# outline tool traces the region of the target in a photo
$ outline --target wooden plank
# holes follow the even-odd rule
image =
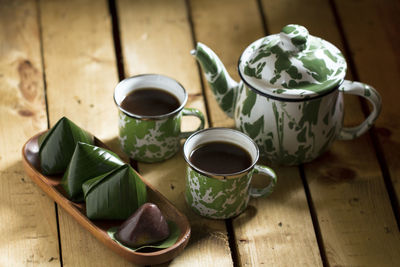
[[[329,152],[314,162],[305,165],[305,171],[308,184],[319,225],[328,266],[394,266],[400,261],[399,235],[379,166],[369,137],[366,135],[356,140],[336,142]],[[328,1],[324,2],[315,0],[301,1],[286,1],[262,1],[271,32],[278,32],[283,25],[295,22],[306,26],[311,34],[325,38],[338,46],[343,50],[337,26]],[[346,106],[346,124],[356,125],[364,119],[358,99],[355,97],[345,98]],[[349,15],[349,24],[359,20],[354,18],[355,8]],[[368,49],[359,44],[358,48],[368,50],[368,55],[373,50],[372,46]],[[367,26],[359,24],[357,30]],[[371,80],[371,85],[376,83]]]
[[[386,162],[397,199],[397,214],[400,215],[400,210],[399,206],[400,198],[400,123],[398,119],[400,112],[400,107],[397,102],[399,95],[398,85],[400,82],[400,54],[398,49],[400,28],[400,18],[398,15],[400,11],[400,3],[397,1],[366,1],[362,3],[358,3],[354,1],[337,1],[336,4],[340,18],[343,24],[345,35],[349,42],[350,47],[360,80],[369,83],[377,88],[382,96],[383,107],[381,115],[376,124],[376,132],[383,150]],[[360,18],[353,22],[352,15],[356,12]]]
[[[211,48],[221,59],[232,78],[237,81],[240,79],[237,70],[238,59],[241,53],[252,41],[265,36],[255,1],[233,1],[231,4],[230,1],[201,1],[191,0],[189,2],[191,6],[192,18],[194,25],[195,40],[204,43]],[[205,91],[210,112],[210,121],[213,126],[226,127],[234,127],[234,121],[230,118],[220,109],[206,80],[203,75],[203,82],[205,86]]]
[[[196,63],[189,53],[193,46],[190,28],[184,0],[165,1],[160,0],[150,1],[130,1],[124,0],[118,2],[118,9],[121,38],[126,74],[128,76],[144,73],[159,73],[175,78],[185,87],[189,94],[189,100],[187,106],[201,109],[205,115],[205,110]],[[200,266],[227,266],[232,265],[232,261],[224,221],[208,220],[194,214],[186,205],[183,194],[185,186],[185,165],[182,155],[179,153],[171,159],[159,164],[139,164],[139,169],[142,175],[147,179],[181,210],[188,216],[192,227],[192,235],[189,244],[182,254],[172,261],[172,265],[187,266],[193,264]],[[183,130],[195,129],[199,122],[192,118],[188,118],[183,121]]]
[[[59,258],[56,216],[54,204],[24,173],[21,161],[21,149],[26,140],[34,134],[47,128],[47,122],[43,83],[37,5],[35,1],[0,1],[0,34],[1,38],[0,53],[0,175],[0,232],[2,237],[0,241],[0,266],[60,266]]]
[[[245,266],[249,265],[258,266],[262,264],[277,266],[322,266],[321,260],[302,182],[297,168],[278,167],[274,167],[278,175],[278,185],[276,190],[270,197],[256,200],[251,200],[250,205],[246,212],[233,220],[233,224],[239,259],[239,265]],[[237,61],[242,51],[253,41],[265,35],[259,10],[256,1],[193,1],[191,3],[194,26],[197,41],[207,44],[219,55],[232,76],[238,81],[237,66]],[[212,126],[233,126],[233,120],[217,115],[222,112],[213,99],[212,94],[208,93],[207,98],[210,109]]]
[[[111,27],[111,21],[107,1],[80,1],[41,1],[40,5],[42,24],[44,56],[47,87],[47,94],[50,122],[52,126],[61,116],[66,116],[104,141],[115,138],[117,134],[117,110],[113,101],[113,90],[118,81]],[[64,266],[130,266],[131,264],[107,248],[86,231],[70,216],[60,207],[59,214],[61,244]]]

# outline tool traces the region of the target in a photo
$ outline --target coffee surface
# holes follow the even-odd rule
[[[122,108],[127,111],[134,114],[144,116],[155,116],[167,114],[175,110],[180,107],[180,102],[175,96],[170,93],[160,89],[156,88],[142,88],[133,91],[126,96],[122,102],[121,105]]]
[[[198,168],[204,171],[216,174],[230,174],[242,171],[250,167],[252,163],[252,159],[249,153],[245,150],[237,145],[231,143],[225,142],[216,141],[203,144],[198,147],[192,151],[189,158],[190,162]]]

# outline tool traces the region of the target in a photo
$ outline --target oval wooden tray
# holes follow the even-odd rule
[[[67,198],[64,190],[60,184],[61,176],[44,176],[40,171],[38,137],[44,133],[39,133],[27,141],[24,145],[22,151],[22,156],[24,168],[28,176],[46,193],[72,216],[80,224],[99,240],[109,248],[123,257],[136,264],[151,265],[163,263],[171,260],[181,252],[187,244],[191,233],[191,229],[186,216],[179,211],[159,192],[155,189],[144,179],[138,174],[139,176],[147,186],[148,197],[148,201],[156,204],[160,209],[167,220],[174,221],[180,229],[181,233],[176,243],[171,247],[151,252],[134,252],[114,242],[107,234],[107,230],[111,227],[120,225],[123,221],[103,221],[99,220],[93,221],[89,220],[86,216],[85,203],[74,203]],[[107,146],[95,137],[95,145],[105,148]]]

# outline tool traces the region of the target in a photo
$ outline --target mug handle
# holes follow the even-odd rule
[[[354,127],[343,127],[338,135],[337,139],[342,140],[351,140],[356,138],[360,136],[370,129],[375,121],[379,115],[381,110],[381,97],[377,91],[372,87],[366,84],[359,82],[345,80],[339,88],[339,92],[340,91],[344,93],[349,94],[360,96],[365,98],[372,104],[373,108],[372,112],[370,114],[366,119],[366,120],[359,125]]]
[[[255,165],[254,168],[254,173],[256,174],[260,174],[266,176],[270,178],[270,182],[269,185],[263,188],[255,188],[251,186],[249,191],[249,195],[254,198],[256,198],[270,195],[273,191],[276,185],[277,181],[277,177],[275,173],[271,168],[261,165]]]
[[[199,130],[204,129],[205,121],[204,115],[203,114],[200,110],[193,108],[184,108],[182,111],[182,116],[194,116],[200,119],[200,124],[198,128],[195,131],[183,132],[180,134],[180,138],[182,139],[187,138],[195,132]]]

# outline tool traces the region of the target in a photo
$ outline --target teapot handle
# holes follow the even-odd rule
[[[339,88],[339,92],[340,91],[344,93],[349,94],[360,96],[365,98],[372,104],[373,108],[372,112],[370,114],[366,119],[366,120],[359,125],[354,127],[343,127],[338,135],[337,139],[342,140],[351,140],[356,138],[360,136],[370,129],[373,124],[379,115],[381,110],[381,97],[377,91],[372,87],[366,84],[359,82],[345,80]]]

